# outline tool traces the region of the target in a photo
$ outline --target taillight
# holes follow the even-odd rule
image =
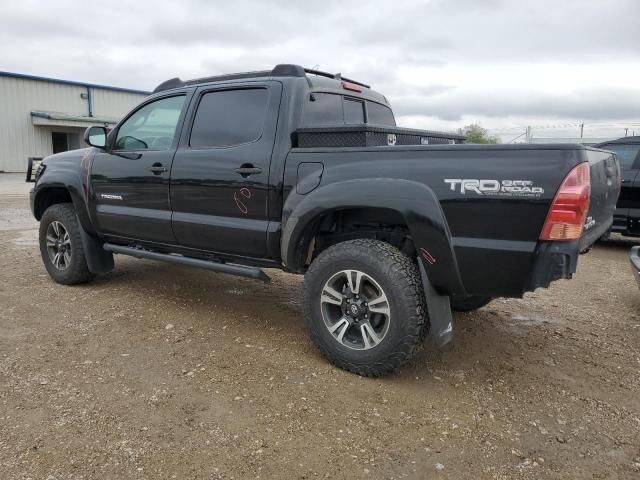
[[[555,197],[548,214],[540,236],[540,240],[561,241],[571,241],[578,240],[581,236],[589,207],[591,186],[590,181],[590,168],[588,163],[581,163],[570,172],[562,183]]]

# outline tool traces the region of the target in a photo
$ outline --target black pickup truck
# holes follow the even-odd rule
[[[113,253],[171,262],[264,280],[269,280],[261,268],[276,268],[305,275],[304,312],[312,336],[322,353],[336,365],[362,375],[381,375],[396,369],[411,357],[428,334],[437,346],[450,340],[453,327],[451,310],[474,310],[496,297],[517,297],[560,278],[572,278],[579,255],[609,229],[620,187],[620,170],[614,154],[577,145],[466,145],[458,135],[398,128],[387,99],[361,82],[293,65],[277,65],[274,70],[182,81],[176,78],[163,83],[111,131],[90,126],[84,138],[93,147],[49,156],[39,166],[31,199],[33,214],[40,222],[40,250],[45,267],[54,280],[65,285],[85,282],[114,268]]]
[[[622,185],[620,194],[614,214],[614,219],[611,231],[627,236],[634,237],[640,237],[640,136],[629,136],[595,145],[594,148],[604,149],[615,153],[620,164]]]

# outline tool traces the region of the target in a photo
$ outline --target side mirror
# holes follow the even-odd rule
[[[107,131],[105,127],[99,126],[91,126],[85,130],[84,137],[84,141],[91,146],[103,149],[105,148],[106,144]]]

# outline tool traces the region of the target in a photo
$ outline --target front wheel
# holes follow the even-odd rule
[[[72,204],[66,203],[53,205],[45,211],[40,221],[39,236],[40,251],[45,267],[52,279],[59,283],[68,285],[86,283],[96,276],[89,271],[80,234],[80,227]]]
[[[379,376],[392,372],[407,362],[418,350],[428,330],[429,323],[425,303],[420,274],[414,261],[395,247],[377,240],[359,239],[339,243],[322,252],[314,261],[305,275],[305,317],[313,339],[323,355],[340,368],[365,376]]]

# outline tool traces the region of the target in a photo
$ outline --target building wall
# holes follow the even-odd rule
[[[88,116],[89,112],[88,100],[82,98],[81,94],[87,94],[87,87],[83,85],[72,85],[48,81],[0,76],[0,172],[26,172],[28,157],[42,157],[52,154],[52,131],[81,134],[83,129],[78,127],[34,126],[30,112],[37,110]],[[93,116],[121,118],[144,98],[145,94],[91,87],[93,110]]]

